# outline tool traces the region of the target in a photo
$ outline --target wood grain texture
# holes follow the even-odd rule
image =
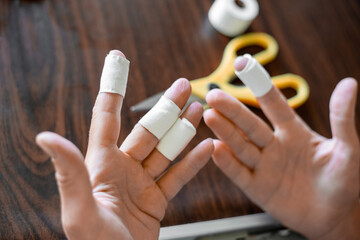
[[[122,130],[119,143],[127,136],[142,114],[129,112],[130,106],[168,87],[176,78],[183,77],[193,79],[210,74],[219,64],[223,50],[230,39],[217,33],[210,25],[207,19],[207,12],[213,1],[209,0],[119,0],[115,1],[95,0],[40,0],[34,1],[0,0],[0,9],[0,239],[59,239],[64,238],[59,216],[59,197],[53,175],[53,168],[47,156],[35,146],[34,139],[37,133],[44,130],[54,131],[70,139],[85,153],[92,108],[98,89],[103,60],[109,49],[121,49],[131,61],[128,90],[123,109]],[[312,128],[327,137],[331,136],[328,105],[330,95],[336,84],[343,77],[352,76],[360,80],[360,2],[356,0],[341,1],[337,0],[259,0],[261,12],[248,31],[262,31],[273,35],[280,45],[279,55],[275,61],[266,66],[272,76],[289,72],[301,75],[308,81],[311,91],[310,100],[297,111]],[[262,211],[254,205],[210,162],[171,202],[162,224],[164,226],[249,214]],[[214,136],[202,121],[197,135],[190,148],[204,138]],[[358,123],[360,114],[359,103],[356,110]],[[260,115],[261,111],[254,109]]]

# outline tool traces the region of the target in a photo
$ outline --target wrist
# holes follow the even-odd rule
[[[354,206],[348,213],[344,218],[339,219],[339,223],[336,227],[332,229],[327,233],[320,237],[309,237],[309,239],[314,240],[328,240],[349,239],[360,239],[360,202],[358,201]]]

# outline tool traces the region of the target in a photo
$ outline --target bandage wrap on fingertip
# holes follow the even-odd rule
[[[105,61],[101,78],[100,88],[100,92],[114,93],[122,95],[123,97],[125,96],[128,77],[129,67],[130,62],[124,57],[112,54],[108,54]]]
[[[139,123],[150,132],[160,140],[165,134],[177,120],[181,110],[175,103],[165,96],[162,96],[153,108],[144,116],[140,119]]]
[[[179,118],[175,123],[168,131],[160,141],[157,146],[156,149],[164,155],[168,159],[172,161],[179,155],[188,144],[191,140],[196,134],[196,129],[187,119],[183,118],[181,119]]]
[[[244,57],[248,59],[248,61],[245,67],[242,71],[235,71],[236,74],[247,87],[251,90],[255,97],[261,97],[263,96],[270,91],[273,85],[269,74],[259,62],[249,54],[245,54]]]

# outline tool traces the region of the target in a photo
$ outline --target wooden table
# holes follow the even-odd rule
[[[119,0],[115,1],[95,0],[33,0],[0,0],[0,238],[57,239],[64,237],[59,217],[59,199],[52,165],[48,158],[34,143],[34,138],[39,131],[49,130],[65,135],[85,153],[92,106],[97,93],[104,57],[110,49],[121,49],[131,61],[131,69],[127,94],[124,105],[120,143],[129,133],[142,114],[130,112],[129,107],[167,87],[180,76],[193,79],[210,74],[219,64],[223,50],[230,39],[217,33],[208,22],[207,15],[212,0]],[[360,2],[356,0],[272,0],[259,0],[261,11],[249,30],[270,33],[279,43],[280,51],[276,60],[267,66],[271,76],[289,72],[301,75],[308,81],[311,91],[310,100],[297,111],[313,129],[326,136],[331,137],[328,104],[330,96],[336,84],[343,77],[352,76],[360,80]],[[178,195],[170,204],[162,225],[165,226],[255,213],[261,210],[253,204],[210,162]],[[202,121],[192,147],[201,140],[213,135]],[[357,120],[360,115],[359,103],[357,109]]]

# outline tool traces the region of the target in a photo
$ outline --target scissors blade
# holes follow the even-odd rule
[[[150,110],[158,101],[164,93],[166,91],[163,91],[158,93],[154,95],[153,95],[146,99],[133,106],[130,107],[130,110],[134,112],[141,112]]]
[[[150,110],[158,101],[164,93],[165,91],[161,92],[160,92],[144,100],[135,105],[130,107],[130,110],[134,112],[141,112]],[[206,102],[202,99],[192,94],[191,95],[183,109],[185,109],[192,103],[196,101],[201,103],[203,106],[206,105]]]

